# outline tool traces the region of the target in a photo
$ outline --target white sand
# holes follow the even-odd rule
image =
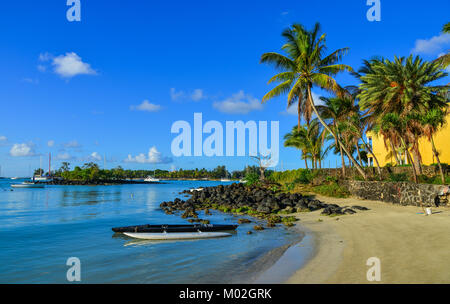
[[[368,207],[371,211],[359,211],[355,214],[336,217],[321,216],[319,211],[295,214],[299,219],[299,229],[306,228],[314,235],[315,252],[312,258],[300,269],[288,279],[286,283],[374,283],[367,280],[366,273],[369,268],[366,264],[367,258],[376,257],[381,261],[381,283],[450,283],[450,208],[433,208],[434,215],[428,216],[416,213],[423,211],[418,207],[406,206],[400,206],[374,201],[366,201],[353,198],[345,199],[336,199],[317,196],[319,200],[344,206],[358,205]]]

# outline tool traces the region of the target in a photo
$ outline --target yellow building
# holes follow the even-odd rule
[[[378,136],[371,132],[366,133],[368,144],[372,146],[372,150],[378,161],[382,167],[389,163],[395,166],[396,162],[395,157],[391,152],[391,148],[387,149],[382,136]],[[433,137],[441,163],[445,163],[450,164],[450,124],[446,123]],[[434,156],[431,145],[427,138],[421,138],[419,141],[419,149],[422,159],[422,163],[425,165],[429,165],[437,162]],[[404,165],[408,163],[406,155],[404,153],[398,156]],[[374,166],[376,164],[373,158],[369,154],[369,165]],[[450,122],[450,113],[447,117],[447,121]]]

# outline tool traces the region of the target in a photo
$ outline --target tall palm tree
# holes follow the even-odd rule
[[[360,174],[366,179],[366,175],[364,171],[351,154],[342,144],[339,138],[324,121],[320,115],[315,105],[312,95],[312,87],[316,86],[325,90],[335,93],[339,96],[343,96],[345,92],[337,83],[333,77],[339,73],[345,71],[352,71],[352,67],[338,63],[349,49],[343,48],[337,50],[326,56],[323,56],[326,48],[325,43],[326,34],[320,35],[320,24],[316,23],[313,30],[309,31],[299,24],[295,24],[290,28],[285,30],[282,34],[287,42],[281,47],[287,56],[274,52],[266,53],[261,56],[261,63],[269,63],[282,70],[282,72],[269,79],[269,83],[276,81],[280,83],[263,97],[263,102],[276,96],[288,93],[288,104],[290,104],[295,100],[299,100],[298,111],[300,115],[302,101],[307,101],[308,106],[317,117],[326,130],[332,135],[350,159],[355,163]],[[300,128],[300,117],[299,118],[298,128]]]
[[[433,153],[437,161],[440,172],[441,180],[444,185],[445,179],[444,175],[437,150],[434,142],[433,135],[437,133],[438,129],[444,125],[446,121],[446,109],[434,108],[425,113],[421,118],[422,118],[423,133],[431,143]]]
[[[365,61],[365,65],[360,71],[360,92],[357,97],[359,98],[361,109],[367,111],[368,119],[370,128],[379,123],[384,116],[390,113],[396,113],[402,120],[414,113],[425,113],[431,102],[440,106],[445,105],[445,98],[441,95],[448,90],[448,86],[443,86],[429,85],[433,82],[449,75],[443,71],[441,65],[436,62],[426,62],[418,57],[414,58],[412,55],[407,58],[403,57],[399,58],[395,57],[394,62],[387,59],[373,59],[369,61]],[[411,151],[414,159],[413,165],[416,171],[421,173],[420,159],[421,159],[418,147],[418,140],[420,136],[420,130],[417,119],[412,118],[408,120],[408,125],[404,131],[408,133],[412,147]],[[390,132],[387,128],[385,132]]]

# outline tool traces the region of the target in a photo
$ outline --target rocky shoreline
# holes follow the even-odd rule
[[[209,209],[218,210],[227,213],[231,213],[239,215],[247,215],[261,219],[266,220],[266,227],[259,225],[254,226],[254,230],[260,230],[273,227],[282,222],[286,226],[294,226],[293,222],[297,221],[296,217],[289,215],[290,214],[301,212],[309,212],[323,209],[321,214],[328,216],[337,216],[357,213],[356,210],[363,211],[369,209],[359,206],[346,207],[341,207],[335,204],[327,204],[315,199],[303,195],[299,193],[288,193],[261,187],[252,187],[239,183],[235,183],[230,185],[222,185],[211,187],[207,187],[197,190],[186,190],[180,193],[192,196],[188,199],[184,200],[177,198],[173,201],[163,202],[159,205],[166,214],[172,214],[182,211],[181,217],[187,219],[191,222],[200,222],[208,225],[209,220],[200,219],[197,211],[203,210],[206,215],[210,214]],[[248,223],[251,221],[245,218],[241,218],[238,223]]]

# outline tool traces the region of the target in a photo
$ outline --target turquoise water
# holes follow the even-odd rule
[[[139,241],[112,232],[111,227],[148,223],[163,224],[188,223],[178,215],[166,215],[158,207],[162,201],[172,200],[176,197],[184,198],[179,192],[188,188],[217,185],[219,182],[203,181],[170,181],[165,184],[102,186],[48,186],[43,189],[11,189],[10,184],[21,181],[0,180],[0,283],[67,283],[66,273],[69,268],[66,264],[68,257],[78,257],[81,262],[81,283],[218,283],[249,282],[251,275],[248,270],[269,251],[293,241],[298,236],[290,230],[281,227],[251,234],[246,233],[254,224],[241,225],[232,237],[213,239],[181,241]],[[200,218],[208,219],[213,223],[236,223],[239,218],[213,211],[211,217],[200,213]]]

